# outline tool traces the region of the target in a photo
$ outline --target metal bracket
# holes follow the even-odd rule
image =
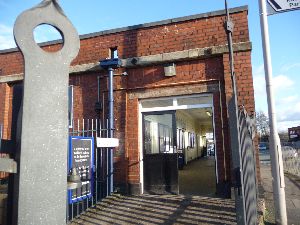
[[[234,24],[231,20],[227,20],[225,23],[225,27],[226,31],[232,33],[233,32]]]
[[[242,183],[241,178],[241,171],[240,167],[238,167],[234,169],[234,188],[236,188],[238,192],[238,195],[241,195],[241,189],[242,185],[241,181]]]

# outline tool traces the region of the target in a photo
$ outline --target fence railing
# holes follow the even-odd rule
[[[300,177],[300,149],[298,149],[288,146],[283,146],[282,149],[283,163],[284,171],[294,175]]]
[[[107,161],[108,153],[107,155],[108,148],[96,148],[96,137],[100,137],[104,138],[108,137],[107,121],[104,122],[98,119],[83,119],[79,120],[74,120],[72,124],[73,126],[69,130],[69,136],[95,137],[94,156],[95,162],[94,169],[94,173],[92,174],[94,182],[91,183],[92,187],[92,194],[83,198],[79,201],[70,204],[67,200],[67,222],[73,219],[78,216],[89,208],[95,206],[95,204],[108,195],[107,190],[108,176]],[[78,191],[74,192],[78,194]],[[84,192],[84,190],[81,191]]]
[[[255,136],[254,125],[254,121],[247,113],[245,109],[239,110],[239,118],[238,116],[239,122],[240,141],[241,163],[241,169],[242,177],[241,181],[242,185],[244,209],[245,220],[245,224],[250,225],[256,224],[257,218],[257,194],[256,171],[256,163],[254,155],[254,149],[253,140]],[[241,214],[241,209],[237,209],[237,213]]]

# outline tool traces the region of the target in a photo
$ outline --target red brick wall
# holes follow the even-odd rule
[[[251,59],[251,52],[247,52],[239,52],[234,54],[234,65],[235,69],[236,81],[238,96],[238,105],[244,105],[250,115],[255,112],[254,95],[254,91],[252,74]],[[231,98],[232,90],[230,70],[229,63],[229,55],[224,53],[223,58],[224,70],[225,84],[225,88],[226,98],[229,99]]]
[[[9,139],[11,134],[11,122],[12,116],[10,112],[11,112],[12,94],[12,89],[9,85],[5,84],[0,84],[0,123],[3,127],[2,128],[2,138],[5,139]],[[8,173],[0,172],[0,180],[8,177]],[[8,155],[6,154],[1,154],[1,151],[0,153],[0,157],[8,157]]]
[[[197,91],[195,84],[220,84],[222,92],[214,92],[215,123],[216,127],[217,149],[226,149],[217,152],[219,173],[219,178],[224,181],[226,176],[230,179],[230,151],[228,121],[226,104],[231,96],[231,84],[229,67],[228,54],[197,60],[176,62],[176,77],[164,77],[163,65],[126,69],[128,76],[114,76],[115,117],[116,135],[121,141],[120,146],[115,153],[115,179],[117,183],[139,184],[139,155],[138,122],[138,98],[130,99],[128,94],[151,90],[158,92],[164,88],[173,87],[173,91],[169,95],[175,95],[178,90],[187,94]],[[78,65],[97,62],[109,56],[109,48],[118,46],[118,54],[120,58],[137,57],[184,50],[189,49],[223,45],[227,44],[226,34],[224,30],[224,15],[168,24],[136,29],[92,37],[81,40],[81,48],[79,54],[71,65]],[[107,73],[103,72],[89,72],[71,75],[69,84],[74,86],[74,118],[97,118],[94,108],[94,104],[97,100],[97,76],[100,76],[101,86],[100,98],[104,103],[104,110],[100,117],[107,113]],[[254,111],[254,96],[251,65],[251,51],[235,52],[235,66],[237,79],[239,104],[244,104],[249,113]],[[23,59],[19,52],[0,53],[0,66],[3,75],[17,74],[23,72]],[[230,15],[235,25],[233,36],[234,43],[247,42],[249,38],[247,15],[247,10]],[[52,51],[59,48],[59,44],[42,48]],[[120,69],[114,72],[119,75],[124,69]],[[0,94],[4,92],[3,84],[0,88]],[[222,101],[221,103],[223,111],[220,110],[220,93]],[[223,116],[223,131],[222,133],[221,116]],[[226,166],[226,175],[224,167],[224,159]],[[224,144],[220,139],[224,136]]]
[[[3,139],[9,139],[10,137],[11,132],[10,129],[12,117],[12,100],[13,94],[12,92],[13,90],[9,85],[5,84],[0,84],[0,125],[1,123],[4,127],[3,128]]]
[[[226,34],[224,30],[224,16],[217,16],[215,17],[203,18],[181,22],[155,26],[147,28],[142,28],[94,37],[81,40],[81,46],[79,54],[72,64],[75,65],[96,62],[109,56],[109,48],[118,46],[118,53],[120,58],[124,58],[149,55],[158,54],[164,52],[170,52],[203,47],[223,45],[227,44]],[[0,66],[3,75],[23,73],[23,59],[19,52],[11,53],[0,53]],[[247,17],[247,10],[241,12],[232,14],[231,17],[235,25],[233,36],[233,42],[236,43],[249,41],[249,35]],[[59,49],[57,45],[42,47],[45,49]]]
[[[4,115],[5,104],[6,88],[5,89],[6,85],[7,84],[0,84],[0,110],[1,108],[0,113],[0,124],[3,124],[4,120],[4,119],[5,113]]]
[[[128,179],[129,183],[136,184],[140,183],[139,172],[139,149],[140,145],[138,137],[138,99],[129,100],[126,94],[126,90],[132,93],[147,89],[150,90],[155,89],[159,92],[160,88],[170,87],[174,87],[172,95],[176,94],[176,89],[190,90],[190,85],[201,82],[216,83],[219,81],[223,84],[223,67],[222,56],[213,58],[176,63],[177,76],[173,77],[165,77],[163,71],[163,66],[160,65],[140,68],[128,69],[128,76],[116,76],[114,79],[115,91],[114,95],[115,105],[115,114],[116,134],[122,141],[120,146],[116,151],[115,166],[116,174],[115,178],[119,182]],[[217,148],[223,150],[223,142],[218,139],[222,137],[222,131],[219,102],[219,94],[214,94],[214,105],[216,112],[216,122]],[[224,151],[218,151],[218,165],[220,173],[219,176],[220,180],[225,180],[224,159],[223,161]],[[100,74],[101,88],[101,96],[107,96],[107,79],[104,73]],[[82,100],[84,92],[80,92],[80,96],[75,98],[79,103],[74,104],[81,108],[76,108],[77,113],[82,112],[83,108]],[[230,177],[230,149],[225,148],[225,152],[228,156],[226,166],[227,177]],[[96,82],[96,74],[85,75],[87,80],[92,79]],[[223,115],[226,115],[226,102],[223,96],[223,111]],[[80,82],[80,90],[88,87],[89,82],[85,82],[87,86]],[[83,80],[79,76],[72,78],[71,84],[75,85],[74,79]],[[225,130],[224,138],[226,139],[227,134]],[[227,123],[226,116],[223,124]],[[123,152],[123,140],[124,144],[125,152]],[[85,115],[80,113],[76,115]],[[125,164],[128,168],[124,168]],[[120,74],[120,71],[115,72]]]
[[[242,106],[243,105],[246,109],[249,115],[252,115],[255,111],[254,91],[252,74],[251,57],[251,52],[247,51],[248,52],[240,52],[234,53],[234,67],[236,79],[238,106]],[[226,98],[227,104],[232,96],[232,85],[230,72],[229,59],[229,54],[224,54],[223,57],[224,72],[225,86],[225,92]],[[261,181],[259,160],[257,144],[258,144],[257,136],[254,141],[256,148],[255,156],[256,160],[256,165],[257,179],[260,184]]]
[[[214,119],[216,146],[217,165],[218,171],[219,181],[224,182],[229,180],[230,176],[230,167],[231,169],[230,160],[230,149],[228,143],[228,129],[226,129],[226,124],[228,124],[228,121],[224,112],[226,113],[226,103],[224,98],[221,98],[222,102],[220,105],[220,92],[216,92],[218,93],[214,93],[213,97],[214,107]],[[223,123],[223,129],[222,126],[222,121]],[[222,83],[224,82],[220,81],[222,85]],[[222,110],[221,108],[220,106],[222,106]]]
[[[84,74],[79,74],[75,76],[70,76],[69,83],[71,85],[73,85],[74,104],[73,106],[74,114],[74,118],[76,119],[80,119],[84,118],[87,119],[91,119],[96,118],[96,114],[94,109],[94,105],[97,100],[97,74],[89,73],[86,74],[82,73]]]
[[[0,124],[3,125],[4,123],[4,113],[5,113],[3,109],[5,109],[5,102],[6,84],[0,84]],[[0,180],[8,176],[7,175],[7,174],[3,172],[0,172]],[[3,157],[5,157],[5,155],[0,153],[0,158]],[[1,130],[1,126],[0,128]]]
[[[135,99],[130,100],[128,99],[127,101],[126,120],[125,144],[126,152],[125,156],[128,158],[128,182],[134,184],[138,184],[140,183],[139,170],[139,148],[138,123],[138,101],[139,100]]]

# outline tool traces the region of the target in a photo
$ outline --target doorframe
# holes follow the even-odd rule
[[[146,112],[150,112],[173,111],[185,109],[204,108],[211,108],[213,113],[212,120],[214,138],[215,146],[215,162],[216,168],[215,172],[216,178],[216,183],[218,183],[218,170],[217,161],[218,163],[217,154],[216,140],[215,131],[215,117],[214,108],[213,93],[208,93],[210,94],[205,93],[207,94],[202,94],[182,95],[178,96],[162,97],[139,99],[138,104],[139,113],[138,114],[139,119],[138,117],[139,124],[138,122],[139,153],[140,175],[140,194],[144,194],[144,170],[143,155],[144,157],[143,148],[144,150],[143,141],[143,113]],[[207,103],[191,105],[182,105],[178,106],[177,103],[177,99],[181,98],[192,97],[207,97],[207,96],[211,97],[211,102],[207,104]],[[142,106],[142,102],[145,101],[161,100],[165,100],[166,99],[173,99],[173,105],[171,106],[159,107],[147,108],[143,108]]]

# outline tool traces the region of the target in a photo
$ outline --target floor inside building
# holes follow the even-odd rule
[[[215,196],[216,188],[215,164],[214,155],[213,156],[205,157],[194,160],[185,165],[182,170],[179,170],[179,193],[185,195],[208,196],[213,197]]]

